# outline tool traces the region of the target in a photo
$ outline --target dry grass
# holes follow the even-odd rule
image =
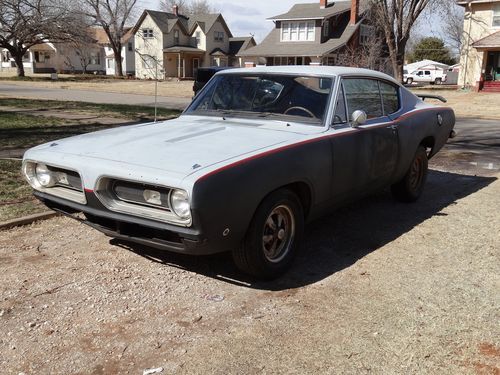
[[[44,88],[69,89],[84,90],[104,92],[110,92],[145,95],[154,95],[155,89],[155,82],[148,80],[120,79],[98,77],[90,77],[86,80],[72,80],[74,76],[66,75],[58,75],[62,80],[51,81],[43,75],[36,75],[34,81],[30,80],[31,76],[26,80],[8,80],[6,83],[27,86],[34,86]],[[193,97],[193,81],[182,81],[172,80],[170,81],[163,81],[158,83],[158,95],[163,96],[189,98]]]

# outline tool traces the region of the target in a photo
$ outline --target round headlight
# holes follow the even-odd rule
[[[56,180],[53,174],[52,173],[45,164],[37,164],[36,167],[36,177],[38,181],[42,187],[51,187],[55,185],[56,184]]]
[[[186,192],[182,190],[173,190],[170,197],[170,201],[171,207],[174,213],[178,216],[183,219],[189,219],[191,215],[190,209],[190,205],[188,200],[188,196]]]

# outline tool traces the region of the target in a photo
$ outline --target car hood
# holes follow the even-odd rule
[[[291,131],[283,131],[270,128],[269,123],[263,122],[258,123],[254,121],[226,120],[219,118],[184,116],[174,120],[155,123],[123,127],[86,134],[61,140],[40,146],[35,149],[68,155],[119,162],[125,164],[140,166],[174,172],[185,176],[206,167],[280,144],[298,139],[302,134]],[[283,127],[287,124],[279,124]]]

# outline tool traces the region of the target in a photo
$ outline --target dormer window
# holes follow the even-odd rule
[[[176,29],[175,31],[174,29],[174,45],[179,45],[180,41],[179,32],[180,31]]]
[[[285,42],[294,41],[315,41],[315,23],[312,21],[301,21],[299,22],[282,22],[281,27],[281,41]]]
[[[143,37],[146,38],[153,38],[153,29],[142,29]]]
[[[201,44],[201,33],[200,31],[196,31],[195,35],[196,45],[198,48]]]
[[[329,36],[330,32],[329,21],[327,20],[324,25],[323,30],[323,37],[327,38]]]

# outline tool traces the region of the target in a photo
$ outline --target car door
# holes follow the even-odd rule
[[[390,182],[395,169],[399,151],[397,125],[391,121],[388,114],[396,112],[399,105],[399,98],[397,86],[370,78],[346,77],[342,81],[336,103],[335,115],[332,126],[333,132],[331,139],[333,158],[333,179],[332,192],[334,199],[340,200],[365,193],[379,188]],[[367,115],[367,122],[355,128],[350,120],[352,113],[357,110],[363,110]]]

